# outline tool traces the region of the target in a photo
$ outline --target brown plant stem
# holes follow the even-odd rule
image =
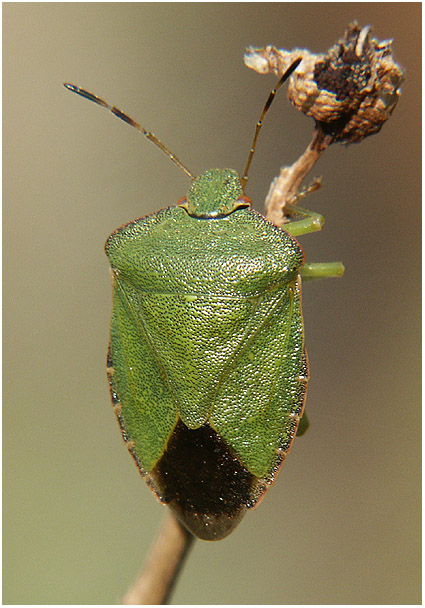
[[[138,578],[122,600],[123,605],[167,604],[185,559],[193,543],[194,537],[168,510],[157,537],[150,550],[144,566]]]
[[[311,141],[308,147],[295,163],[288,167],[284,167],[280,170],[280,174],[273,181],[271,185],[265,202],[267,219],[276,225],[281,227],[285,222],[285,205],[290,202],[293,203],[299,193],[299,188],[303,180],[323,153],[332,142],[332,137],[324,134],[320,128],[316,128]]]

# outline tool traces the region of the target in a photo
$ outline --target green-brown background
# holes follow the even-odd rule
[[[416,3],[182,3],[161,4],[143,3],[4,3],[4,603],[104,604],[117,602],[136,574],[165,513],[140,478],[125,449],[110,406],[104,371],[110,307],[108,264],[102,248],[106,236],[120,224],[176,201],[187,189],[187,179],[162,154],[131,129],[98,108],[64,90],[64,80],[87,87],[134,116],[166,142],[196,174],[211,167],[243,168],[257,116],[275,79],[256,74],[242,65],[244,46],[272,44],[282,48],[308,47],[317,52],[326,50],[356,17],[362,25],[371,23],[378,38],[395,38],[394,50],[407,75],[399,106],[380,134],[352,147],[332,146],[312,173],[323,175],[324,187],[307,202],[328,218],[324,231],[301,239],[311,261],[343,259],[347,269],[344,279],[305,285],[304,306],[311,375],[308,404],[312,425],[308,434],[298,440],[277,481],[257,511],[250,513],[231,537],[216,544],[198,541],[183,573],[173,601],[182,604],[286,604],[420,603],[419,521],[420,451],[419,361],[420,167],[420,5]],[[270,182],[281,165],[293,162],[309,141],[313,123],[290,107],[282,90],[266,121],[251,171],[248,193],[260,211]]]

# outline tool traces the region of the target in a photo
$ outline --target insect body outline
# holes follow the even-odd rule
[[[112,401],[126,446],[151,488],[193,534],[207,540],[218,540],[228,535],[238,524],[248,508],[254,507],[269,487],[289,451],[303,413],[308,375],[301,304],[301,276],[305,266],[304,251],[290,231],[303,234],[317,229],[317,214],[299,211],[305,218],[279,228],[251,208],[251,200],[243,194],[261,122],[277,89],[300,62],[294,63],[269,96],[256,130],[248,161],[242,178],[232,169],[211,169],[196,178],[157,138],[115,107],[73,84],[65,87],[106,108],[153,140],[192,180],[188,194],[175,205],[125,224],[109,236],[104,247],[112,268],[113,304],[107,367]],[[309,264],[309,277],[341,275],[332,264],[317,269]]]

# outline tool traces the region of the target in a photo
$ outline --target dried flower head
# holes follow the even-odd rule
[[[379,131],[396,106],[400,93],[400,86],[403,80],[403,71],[393,58],[390,40],[380,41],[370,36],[370,26],[360,28],[355,21],[346,30],[343,38],[330,48],[326,54],[315,54],[305,49],[296,49],[288,51],[270,46],[262,48],[248,47],[244,59],[247,66],[263,74],[274,72],[280,77],[296,58],[301,57],[302,61],[289,80],[288,95],[291,102],[301,111],[315,119],[318,127],[334,141],[350,143],[359,142],[366,137]]]

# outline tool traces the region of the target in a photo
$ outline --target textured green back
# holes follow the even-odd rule
[[[255,476],[269,480],[291,442],[296,427],[295,417],[302,408],[306,372],[298,274],[303,261],[303,253],[295,239],[269,223],[259,214],[247,208],[239,208],[225,217],[205,219],[190,216],[183,207],[170,207],[121,227],[108,238],[105,248],[116,277],[114,284],[114,304],[111,328],[111,349],[114,372],[114,383],[120,403],[122,428],[134,444],[133,452],[142,469],[149,472],[161,456],[178,417],[190,428],[197,428],[208,420]]]

